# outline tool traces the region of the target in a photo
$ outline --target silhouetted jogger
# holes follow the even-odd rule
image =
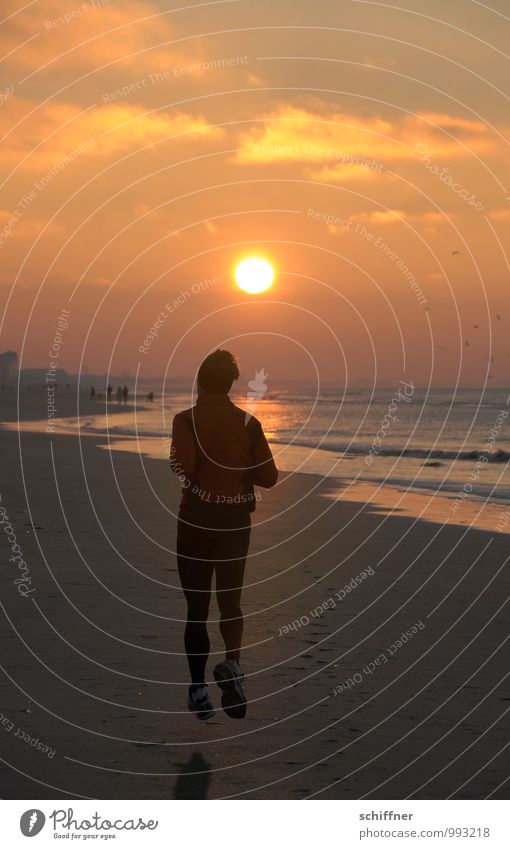
[[[251,513],[255,508],[254,485],[268,488],[276,483],[278,474],[270,449],[258,420],[233,404],[228,395],[234,380],[240,376],[237,363],[231,352],[219,350],[205,358],[198,372],[198,398],[195,406],[174,417],[170,458],[172,470],[180,477],[183,489],[177,529],[177,555],[179,574],[188,607],[185,634],[185,645],[192,682],[189,690],[188,707],[202,720],[215,715],[205,684],[205,670],[210,648],[207,626],[213,572],[216,577],[216,593],[220,615],[220,629],[225,645],[225,660],[215,665],[214,676],[222,691],[222,705],[228,715],[241,719],[246,714],[246,702],[239,663],[243,628],[240,600],[251,529]]]

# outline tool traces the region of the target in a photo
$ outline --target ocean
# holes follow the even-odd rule
[[[395,387],[373,391],[362,389],[345,392],[326,389],[317,394],[311,391],[271,390],[259,399],[232,393],[232,400],[241,407],[248,408],[262,423],[280,469],[331,478],[438,492],[447,497],[501,502],[510,499],[509,461],[510,457],[510,409],[508,392],[499,389],[428,390],[401,383]],[[81,418],[80,432],[108,433],[112,449],[124,447],[126,437],[133,437],[140,452],[167,461],[173,414],[191,405],[190,395],[179,391],[156,397],[151,405],[140,397],[135,412],[116,412],[115,416],[96,416]],[[77,419],[59,421],[58,426],[78,428]]]

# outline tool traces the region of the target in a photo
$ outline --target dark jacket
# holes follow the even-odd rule
[[[205,393],[199,396],[195,406],[174,416],[170,457],[171,468],[181,479],[183,489],[181,505],[190,505],[194,503],[205,503],[243,506],[251,511],[255,509],[254,485],[268,488],[276,485],[278,473],[268,444],[259,421],[231,402],[227,394]]]

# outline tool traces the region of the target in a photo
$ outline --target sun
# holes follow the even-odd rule
[[[237,267],[235,273],[235,279],[237,284],[240,289],[249,294],[255,295],[264,292],[272,285],[274,277],[274,272],[272,266],[267,260],[255,257],[244,259]]]

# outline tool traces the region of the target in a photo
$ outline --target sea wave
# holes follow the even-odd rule
[[[504,464],[510,461],[510,452],[503,449],[496,449],[490,453],[478,449],[460,450],[435,448],[429,449],[425,447],[401,447],[394,445],[386,445],[380,447],[373,456],[390,457],[402,457],[426,460],[449,460],[471,462],[484,458],[488,463]],[[284,437],[271,437],[270,442],[277,445],[292,445],[317,450],[340,454],[346,459],[367,455],[372,446],[368,444],[356,444],[325,439],[300,437],[293,440],[290,434]],[[106,429],[100,426],[93,419],[81,423],[80,430],[88,432],[135,438],[151,438],[170,439],[170,434],[154,430],[113,425]]]
[[[364,476],[362,482],[405,490],[416,489],[435,495],[439,494],[443,497],[452,500],[458,499],[462,492],[462,488],[458,481],[447,481],[441,478],[434,481],[393,477],[389,478],[384,476]],[[510,496],[510,489],[499,484],[496,489],[493,485],[473,485],[472,489],[469,494],[469,501],[487,502],[489,500],[498,504],[507,504]]]
[[[383,446],[373,456],[398,457],[406,457],[420,459],[454,460],[461,461],[475,461],[483,457],[490,463],[507,463],[510,459],[510,453],[502,449],[497,449],[491,452],[485,452],[477,449],[458,451],[449,449],[403,448],[396,446]],[[293,441],[286,439],[277,438],[270,439],[273,444],[291,444],[312,449],[316,449],[343,454],[347,457],[363,456],[368,453],[372,446],[327,441],[299,439]]]

